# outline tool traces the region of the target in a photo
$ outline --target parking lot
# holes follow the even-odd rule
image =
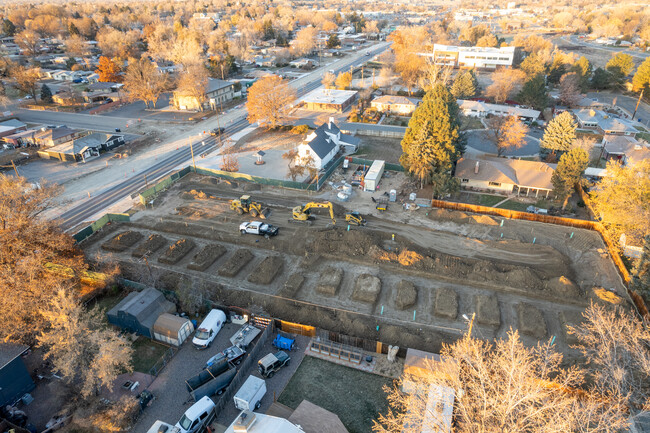
[[[146,433],[157,419],[174,425],[193,403],[186,387],[185,381],[201,371],[208,359],[231,345],[229,339],[241,326],[229,322],[221,330],[208,350],[200,351],[194,348],[190,341],[186,341],[169,363],[165,367],[149,388],[156,398],[152,403],[142,414],[132,430],[137,433]],[[296,349],[290,352],[291,360],[290,364],[276,373],[272,378],[266,380],[267,392],[261,402],[260,412],[265,412],[285,387],[300,364],[304,355],[304,349],[310,339],[306,337],[297,336],[296,343]],[[227,403],[224,410],[217,415],[217,422],[222,425],[227,426],[233,421],[239,412],[232,403]],[[273,335],[262,349],[260,357],[278,350],[271,346]],[[261,377],[257,371],[255,361],[249,373]],[[215,402],[221,397],[216,395],[212,397]],[[252,343],[257,344],[259,336]]]

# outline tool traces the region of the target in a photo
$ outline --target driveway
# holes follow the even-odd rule
[[[497,154],[497,149],[492,140],[487,137],[488,132],[483,130],[466,131],[467,147],[470,148],[470,153],[479,154],[483,153],[488,154]],[[541,131],[536,129],[532,129],[525,139],[526,143],[521,148],[515,149],[508,149],[502,154],[505,156],[511,156],[522,157],[539,155],[540,147],[539,141],[542,135]]]

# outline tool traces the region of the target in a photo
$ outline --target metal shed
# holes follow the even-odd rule
[[[34,389],[35,385],[31,377],[21,356],[25,352],[30,348],[22,344],[4,343],[0,343],[0,405],[13,404],[25,394]]]
[[[364,178],[364,190],[374,192],[377,188],[383,174],[385,166],[385,161],[381,160],[375,160],[369,169]]]
[[[165,313],[160,315],[153,325],[153,338],[159,341],[178,347],[191,335],[195,328],[189,319],[173,315],[174,314]]]
[[[154,338],[153,331],[154,324],[161,314],[175,311],[175,305],[171,302],[166,300],[163,294],[154,288],[148,288],[138,292],[132,292],[124,299],[114,307],[107,314],[110,323],[132,332],[152,338]]]

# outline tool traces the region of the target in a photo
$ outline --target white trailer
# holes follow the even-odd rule
[[[375,160],[369,169],[364,178],[364,191],[368,191],[375,192],[383,174],[385,166],[385,161],[381,160]]]
[[[234,402],[237,409],[242,410],[248,410],[252,411],[255,409],[259,409],[261,403],[260,403],[266,392],[266,385],[264,380],[260,378],[250,375],[242,386],[237,392],[234,397]]]

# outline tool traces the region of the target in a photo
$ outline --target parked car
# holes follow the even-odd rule
[[[206,368],[207,368],[218,362],[223,359],[226,359],[227,361],[236,365],[239,365],[246,353],[245,350],[237,346],[232,346],[227,348],[210,358],[206,363]]]
[[[279,351],[274,354],[270,353],[258,361],[258,369],[261,375],[266,378],[271,378],[275,373],[285,366],[289,364],[290,359],[289,355],[283,351]]]
[[[251,222],[246,222],[242,223],[239,227],[241,234],[254,234],[261,235],[266,237],[275,236],[278,234],[278,227],[265,223],[257,221],[253,221]]]
[[[210,345],[226,321],[226,316],[224,312],[217,309],[212,309],[198,327],[192,342],[197,349],[204,349],[210,346]]]
[[[260,378],[250,375],[235,395],[234,398],[235,407],[240,410],[249,410],[251,411],[260,408],[262,399],[266,393],[266,384],[264,380]]]
[[[175,427],[179,429],[179,433],[199,433],[205,430],[208,425],[212,422],[216,415],[215,410],[215,404],[209,397],[205,396],[198,401],[187,410],[176,424]]]
[[[213,136],[217,136],[224,133],[225,129],[226,128],[220,127],[219,128],[215,128],[210,131],[210,135]]]

